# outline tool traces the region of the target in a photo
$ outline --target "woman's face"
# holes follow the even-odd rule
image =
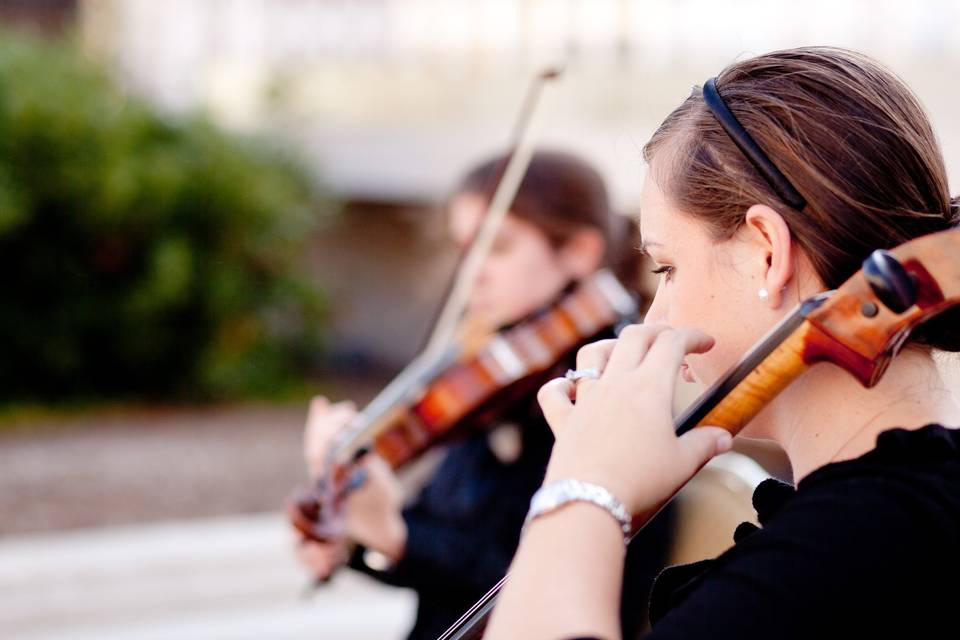
[[[478,276],[468,303],[468,312],[482,316],[492,327],[518,320],[540,307],[551,302],[569,282],[572,276],[560,252],[551,245],[545,235],[534,225],[508,213],[505,219]],[[454,196],[449,207],[448,226],[451,237],[459,247],[464,248],[471,242],[487,209],[487,202],[483,197],[470,193]]]
[[[651,165],[642,190],[640,225],[644,251],[651,257],[660,272],[658,288],[645,322],[700,329],[715,338],[716,344],[708,353],[686,357],[682,374],[688,381],[709,385],[720,377],[783,316],[783,310],[771,308],[758,297],[758,290],[764,287],[764,267],[766,260],[757,244],[736,234],[728,240],[716,241],[704,223],[679,211],[668,202],[655,179],[655,171]]]

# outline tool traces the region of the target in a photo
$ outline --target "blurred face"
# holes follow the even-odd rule
[[[553,248],[544,234],[534,225],[508,213],[480,272],[468,303],[468,312],[480,315],[491,325],[496,326],[518,320],[554,299],[575,274],[571,272],[562,252]],[[487,200],[475,194],[460,194],[450,202],[448,223],[450,234],[457,245],[464,248],[471,242],[487,209]]]
[[[738,234],[725,241],[715,241],[704,223],[677,210],[666,200],[654,177],[655,173],[652,166],[644,183],[641,199],[641,231],[644,249],[655,263],[659,277],[657,293],[644,322],[665,324],[675,327],[692,327],[702,330],[716,339],[715,347],[705,354],[688,356],[681,374],[689,381],[709,385],[725,373],[783,314],[782,310],[771,308],[760,300],[756,292],[764,286],[763,275],[766,257],[760,254],[757,243],[746,240]]]

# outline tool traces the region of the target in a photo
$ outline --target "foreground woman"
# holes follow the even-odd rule
[[[645,326],[629,327],[618,340],[595,343],[579,351],[577,367],[599,369],[599,379],[551,381],[539,393],[542,408],[557,437],[543,487],[561,500],[533,511],[486,638],[614,638],[624,546],[618,504],[632,514],[649,513],[684,484],[707,460],[731,446],[728,432],[706,426],[676,438],[670,408],[675,371],[706,385],[712,383],[801,300],[845,282],[870,252],[958,225],[959,200],[950,198],[940,147],[916,98],[891,72],[862,55],[838,49],[808,48],[773,53],[736,63],[692,95],[667,118],[644,149],[650,166],[641,201],[643,246],[659,267],[661,282]],[[960,407],[940,378],[931,350],[960,351],[960,320],[955,309],[922,326],[874,389],[864,389],[850,375],[831,365],[815,366],[764,409],[741,435],[777,441],[789,455],[798,487],[767,482],[754,495],[762,528],[741,526],[735,547],[714,560],[665,571],[652,594],[653,638],[930,637],[951,628],[954,589],[960,565],[960,435],[940,425],[960,425]],[[742,129],[722,127],[727,108]],[[595,487],[588,498],[575,481]]]

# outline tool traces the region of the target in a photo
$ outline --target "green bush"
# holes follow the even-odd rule
[[[322,299],[299,269],[301,247],[320,216],[329,210],[297,163],[263,144],[228,136],[198,116],[179,123],[160,116],[144,104],[123,94],[71,44],[42,42],[0,31],[0,396],[0,400],[49,400],[117,397],[220,398],[271,393],[294,381],[321,339]]]

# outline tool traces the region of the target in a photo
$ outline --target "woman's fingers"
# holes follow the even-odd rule
[[[334,429],[338,428],[349,422],[356,413],[356,407],[352,401],[340,401],[330,406],[324,421],[331,424]]]
[[[577,389],[573,382],[565,378],[555,378],[542,386],[538,392],[537,399],[546,420],[555,436],[560,432],[574,406],[573,401]]]
[[[321,412],[325,410],[330,404],[329,399],[322,395],[318,395],[311,398],[310,404],[309,408],[310,412]]]
[[[712,458],[730,450],[732,446],[732,437],[729,432],[719,427],[697,427],[684,434],[678,440],[684,467],[688,472],[687,478],[691,477]]]
[[[327,579],[344,560],[344,549],[341,543],[320,543],[312,541],[305,541],[297,548],[297,554],[300,560],[317,579]]]
[[[610,355],[607,364],[607,370],[612,373],[632,370],[643,360],[648,350],[660,334],[670,329],[665,325],[636,325],[629,325],[622,330]]]
[[[577,353],[576,364],[578,370],[593,368],[600,372],[604,370],[611,353],[617,343],[617,339],[606,339],[591,343],[580,348]]]
[[[662,392],[672,391],[676,381],[676,375],[679,370],[684,358],[690,353],[702,353],[708,351],[714,345],[714,339],[701,331],[690,328],[681,328],[659,333],[637,370],[642,372],[646,375],[653,373],[655,378],[663,384]]]
[[[585,356],[596,358],[599,353],[608,357],[600,380],[582,380],[575,385],[566,379],[552,381],[541,389],[538,399],[557,437],[548,471],[548,479],[573,477],[594,481],[606,486],[637,514],[645,513],[659,505],[694,475],[708,460],[730,448],[732,436],[717,427],[700,427],[680,438],[675,435],[672,414],[672,386],[683,358],[689,353],[703,352],[713,347],[713,339],[698,331],[652,325],[627,327],[611,350],[608,344],[585,351]],[[578,362],[579,366],[596,363],[584,356]]]
[[[617,339],[606,339],[590,343],[580,348],[577,353],[576,366],[578,371],[595,370],[596,378],[587,376],[575,381],[576,387],[580,389],[586,388],[595,383],[606,368],[608,359],[616,344]],[[571,400],[576,396],[572,393]]]
[[[357,412],[354,404],[348,400],[331,404],[324,398],[320,398],[322,401],[312,400],[307,419],[307,437],[318,440],[327,439],[353,420]]]
[[[317,474],[322,472],[325,458],[331,442],[337,433],[351,422],[357,414],[355,404],[349,401],[343,401],[332,404],[324,396],[316,396],[311,400],[307,418],[304,436],[304,455],[312,473]]]
[[[312,427],[319,417],[323,415],[328,411],[330,404],[328,399],[324,396],[317,395],[311,398],[308,409],[306,424],[306,428],[304,433],[305,439],[305,445],[309,448],[316,439],[316,429]]]

